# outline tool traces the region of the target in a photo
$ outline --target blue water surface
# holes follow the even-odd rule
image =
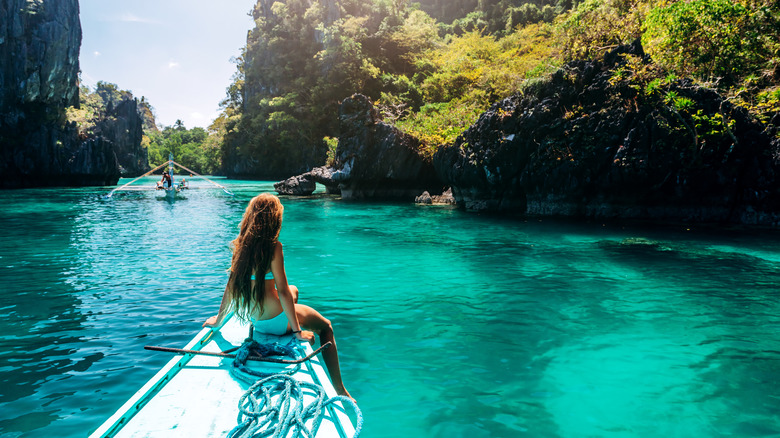
[[[780,236],[776,231],[671,226],[657,227],[553,220],[496,218],[447,208],[401,204],[345,202],[320,190],[313,198],[282,198],[286,215],[282,233],[288,278],[301,289],[301,302],[313,306],[334,322],[345,383],[361,407],[366,421],[363,437],[779,437],[780,429]],[[153,191],[118,192],[108,200],[109,188],[11,190],[0,192],[0,436],[83,437],[98,427],[170,359],[170,355],[143,350],[144,345],[184,346],[218,308],[230,260],[229,241],[236,236],[241,215],[252,195],[272,189],[272,183],[218,180],[236,194],[232,197],[202,181],[192,181],[193,189],[171,201]]]

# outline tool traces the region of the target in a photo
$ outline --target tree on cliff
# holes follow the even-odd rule
[[[576,4],[568,0],[548,1],[479,0],[441,1],[369,0],[278,1],[260,0],[253,11],[256,26],[250,33],[218,125],[224,168],[229,175],[282,178],[324,163],[327,149],[323,138],[338,138],[335,115],[338,102],[358,91],[377,103],[385,118],[424,141],[431,155],[440,145],[454,141],[491,103],[518,92],[571,59],[596,59],[615,47],[643,38],[648,52],[664,70],[655,79],[661,80],[668,72],[679,77],[691,74],[702,80],[718,77],[715,86],[767,122],[780,108],[779,6],[770,0],[704,0],[660,2],[653,0],[585,0]],[[700,44],[710,34],[718,44]]]
[[[327,147],[322,138],[337,135],[336,115],[338,102],[356,90],[378,98],[383,85],[383,74],[414,74],[415,70],[410,53],[429,45],[430,38],[438,38],[430,20],[421,12],[412,13],[403,2],[371,1],[338,1],[308,2],[297,0],[274,2],[260,0],[253,11],[256,26],[250,33],[232,90],[241,89],[239,106],[234,92],[225,107],[240,107],[240,121],[228,124],[223,147],[223,161],[228,174],[261,177],[281,177],[304,171],[325,162]],[[432,29],[421,33],[411,31],[425,27]]]

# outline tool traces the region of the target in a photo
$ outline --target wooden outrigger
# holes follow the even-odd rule
[[[222,189],[228,195],[233,196],[233,193],[228,190],[225,186],[221,185],[198,173],[174,161],[171,153],[167,162],[154,168],[140,176],[123,185],[112,190],[106,197],[111,198],[115,192],[120,191],[128,187],[135,182],[147,176],[151,175],[155,172],[167,166],[169,172],[172,177],[171,181],[173,182],[173,176],[174,166],[175,166],[190,173],[190,175],[195,175],[207,181],[218,188]],[[156,190],[164,190],[167,198],[172,199],[184,188],[181,184],[177,185],[174,182],[171,187],[164,187],[157,185]]]
[[[173,358],[149,381],[89,437],[94,438],[113,437],[202,436],[225,436],[237,426],[239,404],[250,385],[230,374],[233,360],[227,352],[241,344],[249,330],[249,325],[230,317],[220,329],[205,328],[181,350],[165,348],[161,350],[185,354]],[[306,342],[301,342],[306,357],[300,360],[267,362],[246,362],[250,368],[269,373],[288,373],[294,381],[320,385],[328,398],[337,396],[321,360]],[[314,436],[321,438],[337,437],[342,438],[357,436],[360,431],[362,419],[358,419],[357,431],[342,402],[333,402],[324,407]],[[285,344],[293,339],[293,335],[275,336],[254,334],[255,340]]]

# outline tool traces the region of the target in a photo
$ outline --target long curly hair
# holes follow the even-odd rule
[[[266,192],[253,198],[247,207],[242,220],[239,226],[240,230],[238,237],[231,242],[233,252],[229,284],[232,307],[239,318],[246,320],[257,310],[262,314],[265,294],[265,283],[263,276],[269,271],[281,228],[284,208],[277,197]],[[253,274],[257,276],[254,287],[252,287],[251,278]]]

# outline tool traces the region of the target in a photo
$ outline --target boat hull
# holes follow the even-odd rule
[[[205,436],[224,436],[237,425],[238,402],[250,385],[232,377],[229,371],[233,359],[200,355],[187,354],[173,358],[140,390],[97,430],[90,437]],[[184,349],[221,352],[241,344],[248,333],[248,326],[231,317],[220,330],[203,329]],[[340,402],[328,406],[316,437],[350,437],[354,435],[354,427]],[[298,381],[320,384],[329,398],[337,395],[327,375],[320,357],[316,356],[303,364],[292,376]],[[276,372],[293,369],[294,365],[274,364],[262,362],[254,362],[249,366],[256,371]],[[257,342],[276,342],[287,343],[293,337],[289,335],[283,337],[256,335]],[[302,343],[306,355],[312,351],[308,343]]]

